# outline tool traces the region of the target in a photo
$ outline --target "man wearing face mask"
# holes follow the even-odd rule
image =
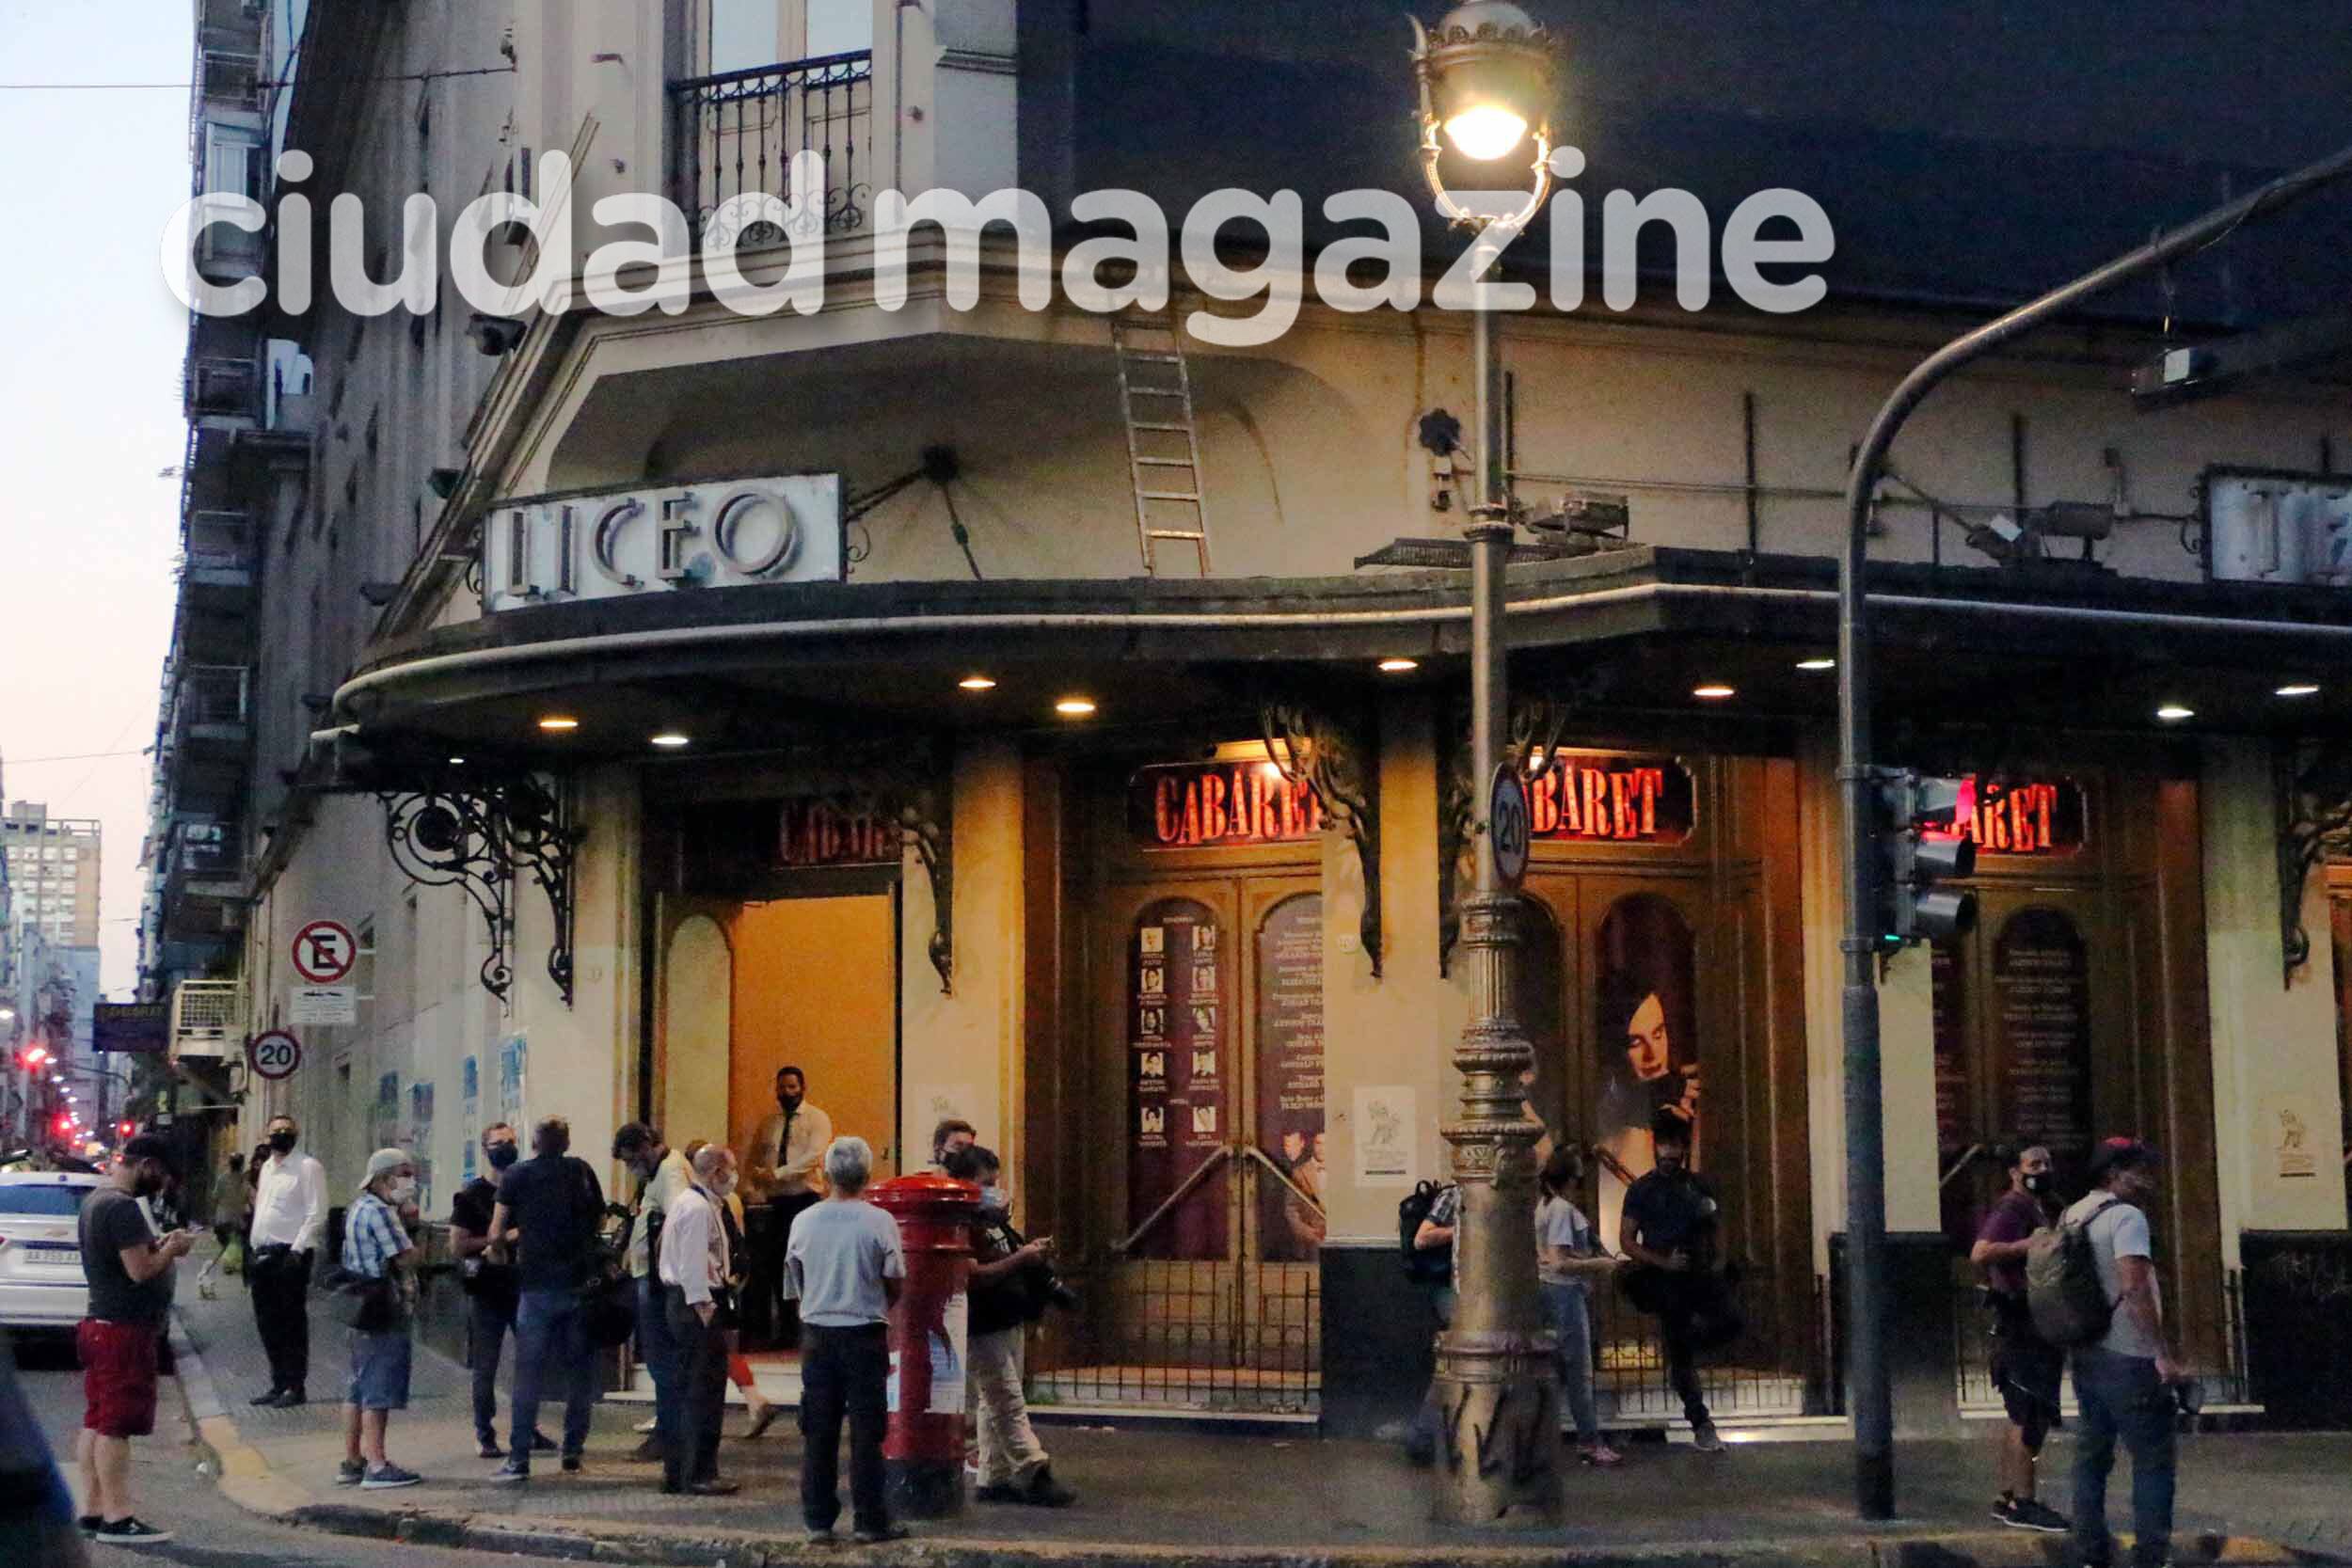
[[[2001,1489],[1993,1516],[2010,1527],[2054,1534],[2069,1529],[2068,1518],[2037,1500],[2036,1463],[2048,1432],[2058,1424],[2064,1353],[2036,1333],[2027,1301],[2026,1261],[2032,1234],[2052,1223],[2057,1214],[2050,1151],[2038,1144],[2012,1150],[2005,1164],[2010,1186],[1987,1212],[1970,1253],[1971,1263],[1983,1270],[1992,1339],[1991,1376],[2003,1396],[2008,1421],[1995,1436]]]
[[[341,1264],[350,1277],[379,1282],[387,1315],[354,1325],[350,1338],[351,1373],[344,1407],[345,1456],[339,1468],[336,1483],[370,1490],[399,1489],[420,1484],[421,1476],[390,1462],[385,1448],[390,1412],[406,1408],[412,1364],[411,1328],[416,1292],[414,1268],[419,1253],[410,1234],[420,1219],[415,1164],[405,1151],[389,1147],[371,1155],[364,1182],[347,1212]]]
[[[660,1281],[652,1266],[671,1206],[693,1185],[693,1173],[685,1158],[663,1143],[660,1131],[641,1122],[630,1122],[616,1132],[612,1155],[640,1180],[639,1196],[630,1223],[625,1260],[636,1291],[636,1322],[640,1357],[655,1384],[656,1428],[634,1453],[637,1461],[665,1461],[674,1438],[676,1404],[671,1386],[678,1379],[680,1346],[671,1338]]]
[[[79,1217],[79,1244],[88,1284],[88,1316],[77,1326],[77,1348],[85,1374],[86,1418],[76,1444],[87,1513],[79,1523],[96,1540],[132,1545],[167,1542],[171,1532],[144,1524],[132,1513],[129,1439],[152,1433],[157,1401],[158,1344],[171,1299],[171,1267],[194,1245],[197,1232],[179,1229],[158,1239],[138,1201],[161,1195],[170,1172],[168,1145],[160,1137],[144,1134],[130,1139],[106,1180],[84,1201]]]
[[[1620,1245],[1635,1265],[1622,1276],[1626,1293],[1638,1308],[1658,1315],[1669,1385],[1682,1402],[1695,1448],[1703,1452],[1725,1451],[1704,1400],[1694,1360],[1704,1342],[1720,1342],[1733,1321],[1728,1290],[1719,1267],[1720,1208],[1709,1188],[1689,1169],[1690,1139],[1689,1124],[1670,1114],[1661,1114],[1651,1130],[1657,1166],[1628,1190],[1622,1212]]]
[[[284,1408],[305,1402],[310,1345],[309,1291],[313,1256],[325,1230],[327,1209],[324,1168],[316,1159],[296,1151],[300,1132],[293,1117],[280,1115],[267,1124],[268,1159],[262,1162],[254,1197],[247,1272],[257,1327],[272,1372],[271,1387],[249,1402]]]
[[[747,1333],[766,1329],[773,1342],[789,1347],[799,1341],[797,1307],[783,1291],[785,1261],[794,1221],[823,1196],[818,1167],[834,1134],[826,1111],[806,1102],[806,1079],[801,1069],[789,1066],[779,1069],[773,1081],[778,1112],[766,1117],[755,1131],[746,1153],[743,1175],[749,1199],[765,1200],[769,1224],[751,1238],[755,1252]]]
[[[519,1288],[514,1265],[488,1258],[499,1180],[519,1157],[518,1136],[511,1125],[500,1121],[485,1130],[480,1139],[489,1174],[478,1177],[453,1196],[451,1215],[453,1250],[459,1262],[461,1281],[469,1301],[469,1338],[472,1388],[472,1412],[480,1456],[486,1459],[503,1458],[505,1450],[497,1438],[497,1372],[506,1338],[515,1331]],[[532,1451],[555,1451],[555,1442],[534,1430],[532,1439]]]
[[[1025,1325],[1041,1314],[1049,1291],[1059,1287],[1051,1271],[1051,1238],[1024,1239],[1011,1224],[996,1155],[975,1143],[946,1155],[945,1174],[979,1187],[979,1212],[971,1227],[974,1262],[969,1277],[969,1369],[978,1443],[981,1483],[975,1495],[977,1500],[1062,1508],[1075,1501],[1075,1495],[1054,1480],[1047,1452],[1036,1437],[1025,1409],[1022,1359]]]
[[[662,1492],[725,1497],[739,1488],[717,1474],[717,1457],[728,1375],[733,1260],[719,1206],[735,1188],[737,1178],[732,1150],[706,1144],[697,1151],[687,1186],[672,1197],[657,1252],[660,1310],[665,1315],[675,1355],[662,1397],[673,1408],[665,1421]]]
[[[580,1292],[597,1259],[597,1227],[605,1206],[600,1183],[588,1163],[569,1155],[570,1127],[566,1117],[542,1117],[533,1128],[533,1158],[513,1165],[501,1180],[492,1217],[490,1259],[516,1264],[519,1290],[516,1326],[516,1349],[509,1449],[505,1464],[490,1478],[501,1484],[519,1484],[531,1480],[530,1434],[536,1433],[541,1396],[550,1381],[564,1390],[565,1414],[560,1463],[564,1473],[580,1472],[597,1391],[596,1358]]]

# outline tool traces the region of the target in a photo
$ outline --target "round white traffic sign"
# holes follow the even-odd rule
[[[348,927],[333,920],[314,920],[302,927],[294,935],[292,949],[293,966],[301,978],[311,985],[332,985],[344,977],[355,965],[358,953],[356,938]]]
[[[1508,763],[1497,767],[1491,780],[1488,816],[1497,878],[1506,890],[1516,890],[1520,884],[1528,865],[1531,837],[1530,807],[1527,789],[1516,765]]]
[[[248,1045],[248,1061],[254,1072],[266,1079],[278,1080],[291,1076],[300,1066],[302,1053],[298,1040],[290,1033],[277,1029],[255,1037]]]

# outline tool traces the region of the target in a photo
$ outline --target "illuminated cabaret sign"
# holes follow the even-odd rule
[[[1695,827],[1696,793],[1692,774],[1677,759],[1563,752],[1528,785],[1532,836],[1549,841],[1678,845],[1688,840]]]
[[[1955,830],[1929,830],[1926,838],[1972,838],[1980,853],[2020,856],[2066,856],[2081,851],[2088,844],[2087,797],[2080,784],[2071,779],[2015,781],[1970,776],[1974,803]]]
[[[1153,765],[1137,770],[1129,783],[1127,818],[1132,838],[1146,848],[1212,847],[1295,842],[1314,837],[1324,825],[1320,803],[1308,783],[1288,781],[1273,762],[1226,763]]]

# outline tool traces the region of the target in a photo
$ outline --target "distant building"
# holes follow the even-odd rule
[[[53,817],[40,802],[11,802],[5,819],[0,819],[0,851],[5,853],[14,897],[11,922],[36,926],[48,940],[60,946],[95,947],[99,942],[103,825],[96,819]]]

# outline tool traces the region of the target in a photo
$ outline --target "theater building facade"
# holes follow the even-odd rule
[[[961,1116],[1004,1154],[1025,1228],[1052,1235],[1084,1306],[1038,1326],[1029,1373],[1041,1404],[1232,1415],[1375,1432],[1417,1398],[1432,1321],[1397,1259],[1397,1204],[1444,1165],[1469,990],[1455,939],[1470,848],[1467,578],[1454,553],[1463,497],[1427,420],[1469,410],[1467,324],[1436,309],[1344,315],[1312,304],[1270,345],[1182,344],[1201,515],[1214,548],[1139,550],[1133,419],[1109,324],[1066,305],[1029,310],[992,244],[971,309],[946,302],[943,251],[917,244],[906,307],[875,305],[869,238],[836,235],[826,309],[745,319],[701,294],[681,314],[534,316],[467,427],[460,475],[369,641],[333,685],[248,927],[245,973],[260,1017],[288,991],[288,933],[325,914],[364,932],[373,981],[361,1026],[319,1031],[304,1072],[255,1094],[246,1119],[295,1108],[345,1167],[384,1133],[417,1141],[445,1206],[483,1121],[564,1112],[592,1157],[623,1119],[746,1144],[783,1065],[894,1174],[924,1165],[934,1122]],[[2141,339],[2072,329],[1943,393],[1915,425],[1873,543],[1883,761],[1974,778],[1976,929],[1883,964],[1887,1179],[1905,1431],[1947,1431],[1994,1408],[1963,1257],[2008,1138],[2046,1143],[2074,1180],[2098,1137],[2143,1134],[2167,1155],[2157,1227],[2167,1302],[2214,1403],[2309,1415],[2308,1379],[2280,1359],[2346,1263],[2342,976],[2352,973],[2352,877],[2332,862],[2348,794],[2344,591],[2217,573],[2209,501],[2231,473],[2325,496],[2342,407],[2305,387],[2143,415],[2116,389]],[[1871,406],[1950,322],[1837,299],[1804,318],[1537,311],[1504,324],[1516,488],[1537,515],[1565,491],[1623,511],[1606,536],[1529,531],[1509,577],[1513,756],[1534,779],[1517,1015],[1536,1051],[1528,1100],[1552,1139],[1594,1151],[1583,1204],[1609,1242],[1661,1110],[1691,1119],[1697,1168],[1720,1196],[1748,1330],[1708,1370],[1721,1420],[1763,1431],[1840,1421],[1842,1186],[1833,548],[1845,458]],[[873,43],[873,124],[900,123],[898,180],[989,188],[1019,171],[1010,135],[1020,38]],[[1967,547],[1963,520],[2090,498],[2114,520],[2086,560],[1999,563]],[[1599,1368],[1615,1422],[1662,1426],[1673,1413],[1648,1322],[1605,1299]],[[535,103],[550,146],[593,94],[611,145],[658,148],[682,99],[602,74]],[[978,117],[968,137],[898,116],[889,93]]]

